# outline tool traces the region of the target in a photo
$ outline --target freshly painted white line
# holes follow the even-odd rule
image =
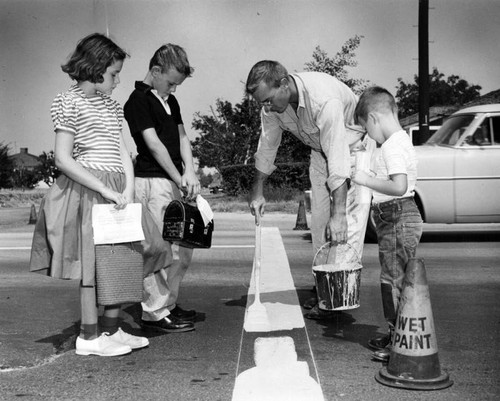
[[[237,378],[232,400],[237,401],[323,401],[324,397],[320,386],[309,374],[309,368],[307,362],[297,360],[294,342],[291,337],[272,337],[264,338],[260,337],[255,340],[254,349],[256,366],[241,373]]]
[[[289,330],[297,328],[303,328],[305,325],[295,288],[286,253],[278,228],[274,227],[262,228],[262,248],[260,282],[260,298],[262,303],[266,308],[270,324],[269,331],[284,330]],[[253,304],[255,296],[255,278],[253,274],[252,275],[247,301],[247,311],[249,306]],[[244,329],[247,331],[260,331],[258,330],[252,330],[252,323],[248,318],[248,314],[245,315]]]
[[[256,331],[251,329],[258,326],[252,324],[248,313],[246,313],[238,357],[237,368],[237,376],[233,393],[232,401],[324,401],[315,359],[303,318],[286,254],[278,228],[262,228],[262,251],[260,281],[260,295],[269,319],[269,332],[281,330],[304,329],[312,361],[314,366],[315,380],[310,376],[308,363],[304,361],[298,361],[293,338],[288,336],[280,337],[258,337],[254,344],[254,357],[255,367],[239,373],[241,354],[245,332]],[[247,308],[252,305],[255,297],[255,278],[252,272],[247,301]]]

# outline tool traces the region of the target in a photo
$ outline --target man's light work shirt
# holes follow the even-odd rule
[[[276,169],[274,163],[283,131],[289,131],[305,144],[314,150],[322,153],[327,163],[327,184],[331,192],[342,185],[350,176],[350,151],[349,146],[358,141],[363,132],[360,126],[354,124],[354,112],[357,102],[357,97],[347,86],[332,76],[325,73],[313,72],[290,74],[297,87],[298,95],[298,107],[296,112],[290,104],[283,113],[261,111],[261,134],[257,151],[255,155],[255,165],[257,170],[269,175]]]

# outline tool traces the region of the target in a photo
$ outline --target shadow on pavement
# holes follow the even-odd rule
[[[76,338],[80,330],[80,322],[73,322],[73,325],[65,329],[59,334],[54,335],[35,341],[38,343],[52,343],[56,355],[60,354],[75,348],[75,344]]]
[[[351,314],[345,311],[333,311],[331,312],[326,312],[323,318],[319,319],[306,319],[306,321],[311,321],[323,327],[323,336],[325,337],[334,338],[359,344],[365,348],[368,348],[367,343],[369,339],[375,336],[379,327],[374,325],[354,324],[356,320]],[[312,289],[307,289],[297,290],[301,306],[315,294]],[[304,313],[308,312],[307,310],[303,309]]]

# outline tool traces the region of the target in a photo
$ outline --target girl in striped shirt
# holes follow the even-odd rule
[[[118,327],[120,305],[106,306],[101,321],[103,334],[99,335],[95,282],[95,251],[92,226],[92,208],[93,204],[114,203],[119,209],[134,201],[134,179],[132,162],[123,140],[122,131],[123,112],[119,104],[109,97],[120,81],[119,75],[127,54],[110,39],[100,34],[92,34],[81,40],[69,60],[61,69],[77,82],[66,92],[58,95],[52,104],[51,113],[56,132],[55,163],[62,174],[48,192],[41,206],[33,241],[30,270],[44,273],[56,278],[67,279],[80,279],[81,328],[76,343],[76,353],[80,355],[94,354],[104,356],[121,355],[148,345],[148,339],[127,334]],[[146,238],[155,236],[161,240],[161,236],[151,219],[144,231]],[[151,226],[158,232],[151,233]],[[145,224],[143,214],[143,229]]]

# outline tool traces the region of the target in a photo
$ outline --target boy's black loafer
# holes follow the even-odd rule
[[[169,333],[184,332],[195,330],[194,323],[177,319],[175,316],[170,315],[158,321],[149,321],[141,320],[141,327],[145,330],[150,330]]]
[[[178,319],[186,321],[191,321],[195,320],[197,314],[196,311],[192,310],[186,310],[182,309],[179,305],[176,305],[176,307],[170,311],[170,316],[173,316]]]

